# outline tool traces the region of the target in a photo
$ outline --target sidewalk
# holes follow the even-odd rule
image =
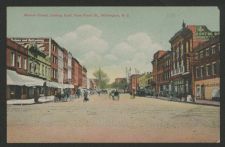
[[[182,101],[178,98],[174,98],[174,97],[171,99],[167,97],[161,97],[161,96],[157,98],[154,96],[147,96],[145,97],[152,98],[161,99],[162,100],[173,101],[187,103],[196,104],[203,105],[216,106],[220,106],[220,102],[218,101],[203,100],[196,100],[196,102],[192,102]]]
[[[7,100],[7,104],[18,105],[24,105],[35,104],[34,99],[13,99],[11,100]],[[45,97],[41,97],[37,100],[41,103],[51,102],[54,101],[54,96],[49,96]]]

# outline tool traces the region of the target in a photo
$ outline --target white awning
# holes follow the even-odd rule
[[[18,74],[14,71],[10,70],[7,70],[7,85],[19,85],[20,86],[25,85],[25,81],[23,80],[22,76]]]
[[[71,84],[63,84],[63,88],[73,88],[75,87]]]
[[[47,87],[59,88],[58,87],[58,83],[54,82],[47,81],[46,83]]]
[[[14,71],[10,70],[7,70],[7,85],[11,85],[26,86],[43,86],[44,80],[37,78],[32,77],[19,74]]]

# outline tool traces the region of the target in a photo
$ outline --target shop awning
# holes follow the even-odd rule
[[[59,83],[47,81],[46,83],[47,87],[59,88],[58,87],[59,85],[57,84]]]
[[[19,74],[14,71],[10,70],[7,70],[7,85],[11,85],[26,86],[43,86],[44,80],[32,77]]]
[[[10,70],[7,70],[7,85],[16,85],[21,86],[25,85],[25,81],[23,80],[22,76],[18,74],[14,71]]]
[[[73,88],[75,87],[71,84],[63,84],[63,88]]]

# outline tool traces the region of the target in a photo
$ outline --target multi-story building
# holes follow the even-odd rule
[[[115,81],[116,84],[121,83],[126,83],[126,80],[128,79],[124,78],[116,78]]]
[[[62,93],[63,89],[63,80],[64,76],[63,73],[64,69],[63,64],[64,66],[63,55],[63,49],[62,48],[58,48],[58,58],[57,62],[58,60],[57,66],[58,64],[58,70],[57,68],[58,72],[58,75],[57,73],[58,78],[57,76],[58,82],[61,86],[60,87]]]
[[[68,53],[66,49],[63,49],[63,83],[68,84],[69,83],[68,80]]]
[[[162,65],[160,63],[160,61],[163,56],[167,54],[167,51],[162,50],[158,50],[160,51],[157,51],[154,55],[152,63],[151,61],[153,69],[152,72],[153,81],[151,83],[152,89],[154,94],[159,93],[160,91],[160,87],[159,82],[162,77],[163,71],[163,67],[158,65]]]
[[[77,90],[79,86],[78,79],[79,63],[77,59],[73,57],[72,58],[72,83],[74,86],[74,90],[76,91]]]
[[[11,40],[12,39],[7,38],[7,69],[13,70],[20,74],[27,75],[28,67],[28,50],[22,46]]]
[[[27,87],[23,86],[24,85],[25,85],[24,81],[20,77],[19,75],[27,75],[28,69],[28,51],[27,49],[8,38],[7,39],[7,47],[6,51],[7,55],[6,59],[7,69],[7,99],[22,99],[26,98],[27,92]]]
[[[82,87],[83,74],[82,73],[82,66],[78,61],[78,66],[77,64],[78,70],[78,77],[77,75],[78,79],[78,87]]]
[[[96,89],[97,87],[97,79],[89,79],[89,84],[90,82],[89,89]]]
[[[158,68],[157,66],[159,73],[157,74],[159,74],[157,78],[157,82],[159,87],[159,95],[165,96],[169,96],[171,93],[170,94],[171,88],[170,78],[171,76],[171,62],[170,64],[171,58],[171,53],[173,52],[169,51],[166,51],[166,53],[162,55],[159,59],[158,64]]]
[[[18,37],[16,38],[11,38],[12,40],[21,45],[25,47],[26,48],[31,44],[36,44],[38,49],[42,52],[49,56],[51,64],[51,81],[59,82],[58,81],[58,63],[58,48],[61,48],[53,39],[49,38],[26,38],[22,37],[18,38]]]
[[[150,72],[146,72],[142,74],[141,74],[138,79],[139,83],[140,90],[141,89],[145,89],[146,94],[150,95],[151,94],[153,93],[153,88],[151,84],[151,83],[153,80],[152,73]]]
[[[130,83],[129,87],[129,91],[131,92],[135,92],[136,93],[139,88],[139,83],[138,78],[141,76],[138,74],[132,74],[130,77],[130,82],[128,83]]]
[[[68,67],[67,70],[68,68],[68,74],[67,79],[68,77],[68,83],[71,84],[72,84],[72,55],[69,51],[68,54],[68,65],[67,63]]]
[[[193,47],[194,48],[199,44],[209,39],[209,38],[218,34],[218,32],[211,32],[206,26],[202,25],[188,25],[186,26],[183,22],[182,29],[177,32],[169,41],[171,45],[172,56],[171,61],[172,68],[171,71],[171,84],[172,94],[175,96],[180,97],[185,95],[192,94],[192,81],[190,67],[191,69],[191,60],[189,56],[193,51]]]
[[[217,36],[210,39],[210,40],[203,43],[197,46],[194,50],[192,64],[193,64],[193,68],[192,68],[194,76],[193,90],[193,94],[196,98],[197,99],[205,99],[209,100],[216,99],[220,98],[220,46],[219,35]]]
[[[48,82],[51,78],[51,74],[50,73],[51,69],[50,64],[50,57],[46,55],[47,54],[41,51],[40,51],[36,44],[29,44],[31,45],[27,46],[28,50],[28,75],[31,76],[43,79],[44,80],[48,80]]]
[[[80,87],[84,88],[87,88],[87,70],[83,65],[82,70],[82,86]]]

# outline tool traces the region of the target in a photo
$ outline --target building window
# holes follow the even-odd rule
[[[42,67],[42,75],[45,75],[45,70],[44,72],[45,68],[43,64]]]
[[[198,53],[195,53],[194,55],[194,59],[197,60],[198,60]]]
[[[24,62],[23,66],[24,64],[24,69],[27,70],[27,60],[28,59],[24,58]]]
[[[206,68],[207,77],[208,75],[209,77],[212,73],[212,66],[211,65],[207,65]]]
[[[200,51],[200,59],[204,58],[203,57],[203,51]]]
[[[200,77],[203,77],[204,73],[204,66],[201,66],[201,69],[200,74],[201,72]]]
[[[217,72],[216,67],[216,63],[213,63],[212,66],[212,75],[216,75]]]
[[[218,44],[218,52],[220,52],[220,44]]]
[[[209,56],[209,48],[207,48],[206,51],[206,56]]]
[[[21,68],[22,67],[21,64],[21,57],[22,56],[18,55],[17,60],[17,67]]]
[[[47,70],[47,66],[45,66],[45,75],[48,76]]]
[[[198,67],[196,67],[196,78],[199,78],[200,76],[200,68]]]
[[[10,63],[11,66],[15,66],[15,53],[13,52],[11,52]]]
[[[215,52],[216,48],[216,46],[214,46],[216,45],[212,46],[212,54],[215,54],[216,50]]]
[[[34,64],[34,73],[36,73],[37,67],[35,63]]]

